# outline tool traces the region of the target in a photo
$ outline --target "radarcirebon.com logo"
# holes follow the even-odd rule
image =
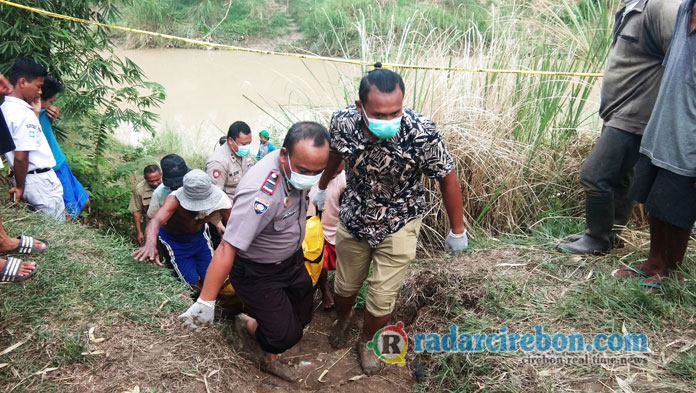
[[[374,351],[375,355],[388,364],[396,364],[402,367],[405,363],[405,357],[408,347],[408,338],[403,329],[405,325],[400,321],[393,325],[388,326],[378,331],[373,337],[373,339],[366,344],[368,348]]]

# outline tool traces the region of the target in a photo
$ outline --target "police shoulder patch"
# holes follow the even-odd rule
[[[218,170],[216,169],[214,170],[213,171],[213,178],[217,179],[221,174],[222,173]]]
[[[274,171],[270,171],[266,179],[263,183],[261,187],[261,191],[262,191],[269,195],[273,195],[275,191],[278,181],[280,177],[278,173]]]
[[[267,210],[270,204],[266,201],[260,198],[255,198],[253,206],[255,213],[259,215],[265,213]]]

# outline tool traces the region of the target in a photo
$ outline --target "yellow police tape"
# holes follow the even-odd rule
[[[0,0],[0,4],[4,4],[10,6],[54,18],[85,24],[93,25],[116,30],[162,38],[211,48],[267,55],[291,57],[303,59],[369,66],[404,69],[424,70],[458,72],[515,74],[578,77],[597,78],[604,76],[600,73],[587,73],[565,72],[500,69],[470,68],[461,68],[438,66],[427,66],[373,62],[349,59],[318,56],[246,48],[214,43],[191,39],[165,34],[130,28],[77,18],[48,11],[41,9],[20,4],[5,0]]]

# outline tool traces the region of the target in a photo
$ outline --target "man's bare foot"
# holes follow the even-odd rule
[[[654,275],[649,277],[640,279],[639,284],[649,292],[654,294],[658,294],[662,292],[662,286],[661,284],[663,277],[658,275]]]
[[[657,266],[653,266],[648,260],[640,264],[634,266],[621,268],[617,270],[613,273],[614,277],[621,278],[649,277],[655,275],[667,275],[670,273],[662,268]]]
[[[299,378],[297,372],[295,368],[278,360],[272,361],[262,361],[260,364],[260,369],[265,372],[276,376],[284,380],[291,382],[297,382]]]
[[[15,281],[23,281],[23,279],[27,278],[35,272],[37,266],[35,262],[29,262],[21,261],[15,258],[10,258],[7,260],[5,259],[0,259],[0,281],[10,282]],[[14,261],[15,266],[11,270],[17,269],[16,264],[19,263],[19,266],[16,272],[4,271],[9,260]]]
[[[334,349],[339,349],[345,347],[350,337],[351,325],[351,317],[344,321],[339,318],[336,323],[333,327],[331,332],[329,336],[329,341],[331,345]]]
[[[367,347],[367,343],[361,340],[357,343],[358,355],[363,372],[367,375],[370,376],[374,375],[380,372],[383,366],[383,363],[372,350]]]
[[[5,253],[18,250],[20,247],[20,238],[16,238],[7,236],[0,240],[0,252]],[[39,251],[46,250],[47,246],[44,242],[33,237],[33,245],[30,247]],[[29,238],[27,235],[25,238]]]
[[[251,318],[245,314],[241,313],[237,315],[235,322],[235,329],[240,338],[243,351],[249,354],[249,359],[255,362],[262,361],[265,355],[264,352],[258,343],[252,335],[248,328],[248,323]]]

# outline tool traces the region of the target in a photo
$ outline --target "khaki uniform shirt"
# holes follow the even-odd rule
[[[287,259],[300,249],[305,231],[307,204],[307,191],[297,190],[288,184],[280,169],[279,156],[281,151],[277,150],[270,153],[247,173],[238,185],[229,221],[238,224],[227,226],[223,239],[233,246],[239,249],[238,255],[258,263],[274,263]]]
[[[133,189],[133,193],[128,207],[129,212],[136,213],[146,214],[152,197],[153,190],[145,180],[141,180]]]
[[[206,173],[211,177],[213,184],[222,189],[228,196],[233,197],[237,187],[241,179],[254,164],[250,156],[240,157],[234,152],[231,149],[227,143],[223,143],[208,159],[205,168]]]

